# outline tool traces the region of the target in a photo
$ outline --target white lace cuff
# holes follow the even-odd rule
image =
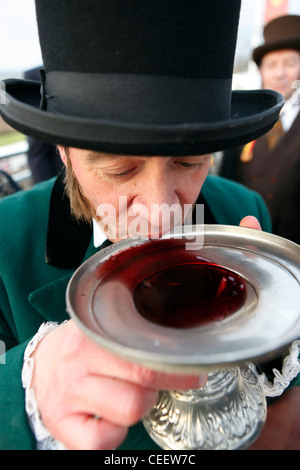
[[[296,378],[300,371],[299,355],[300,353],[300,340],[298,340],[293,342],[289,350],[289,355],[286,356],[283,362],[282,372],[280,372],[276,369],[273,369],[274,377],[275,375],[273,384],[269,381],[265,374],[259,374],[253,364],[250,366],[257,376],[260,384],[264,393],[266,397],[276,397],[281,395],[284,391],[290,384],[294,378]]]
[[[31,427],[34,433],[37,443],[37,450],[65,450],[63,444],[53,438],[42,422],[36,401],[34,390],[30,387],[32,379],[34,364],[33,358],[31,356],[37,345],[45,336],[60,325],[53,322],[48,322],[41,325],[37,333],[28,344],[24,354],[24,362],[22,372],[22,383],[25,390],[25,407]],[[259,374],[253,364],[248,364],[255,373],[266,397],[271,397],[280,396],[289,385],[294,378],[300,373],[299,355],[300,351],[300,340],[293,342],[289,351],[289,355],[285,357],[281,373],[276,369],[272,369],[275,376],[273,384],[269,382],[265,374]]]
[[[41,419],[36,400],[34,390],[30,387],[32,379],[34,365],[34,361],[31,355],[37,346],[38,343],[49,333],[59,326],[59,323],[49,322],[41,325],[36,335],[32,339],[27,346],[24,355],[24,362],[22,372],[22,384],[25,391],[25,407],[29,422],[37,442],[37,450],[65,450],[64,446],[58,441],[54,439],[44,425]]]

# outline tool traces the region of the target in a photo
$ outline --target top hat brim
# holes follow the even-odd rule
[[[76,117],[71,115],[55,113],[40,109],[40,83],[26,80],[6,80],[0,99],[0,112],[4,120],[10,125],[22,133],[50,143],[115,154],[154,156],[165,156],[198,155],[219,151],[242,145],[259,137],[271,129],[279,117],[280,111],[284,103],[283,96],[272,90],[238,91],[232,91],[231,110],[231,119],[213,122],[194,121],[171,124],[157,123],[123,122],[118,120],[108,119]],[[189,106],[190,102],[184,105]]]
[[[260,46],[254,49],[253,54],[253,59],[258,66],[260,66],[262,59],[266,54],[277,50],[281,50],[288,49],[295,50],[300,52],[300,37],[297,37],[293,39],[289,38],[285,40],[275,41],[270,42]]]

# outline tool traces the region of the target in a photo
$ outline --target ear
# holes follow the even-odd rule
[[[67,157],[66,150],[64,146],[58,145],[57,148],[60,154],[60,156],[65,166],[67,166]]]

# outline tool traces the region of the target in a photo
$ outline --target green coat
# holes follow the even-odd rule
[[[68,318],[65,307],[65,293],[68,282],[76,267],[97,251],[93,246],[90,228],[83,226],[75,226],[69,215],[66,221],[67,229],[64,220],[68,211],[68,200],[62,206],[62,190],[53,190],[55,180],[51,180],[38,185],[31,190],[17,193],[2,200],[0,206],[0,338],[6,344],[5,364],[0,362],[0,449],[35,449],[35,441],[27,421],[24,405],[24,391],[21,384],[21,373],[24,351],[29,340],[37,331],[41,323],[48,321],[61,322]],[[217,223],[222,224],[237,225],[245,215],[254,215],[259,219],[265,232],[270,230],[269,216],[260,196],[235,183],[216,177],[208,176],[201,193]],[[141,423],[132,428],[127,439],[121,449],[157,449],[156,445],[151,441]],[[78,258],[71,263],[66,260],[59,266],[55,265],[56,253],[63,258],[69,244],[72,252],[79,254]],[[48,245],[47,262],[45,255],[46,238],[53,240]],[[48,224],[50,198],[51,202],[50,217],[53,221]]]

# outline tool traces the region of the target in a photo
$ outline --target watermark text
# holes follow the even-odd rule
[[[128,205],[127,196],[120,196],[117,208],[115,205],[106,203],[98,205],[96,213],[100,227],[109,240],[119,241],[136,236],[144,238],[157,239],[172,233],[178,226],[183,227],[182,236],[188,241],[186,249],[193,249],[195,244],[199,245],[203,245],[203,234],[199,229],[199,225],[204,225],[204,205],[200,204],[183,204],[185,205],[175,204],[169,205],[165,203],[161,204],[151,204],[149,208],[143,204],[137,204]],[[194,225],[192,228],[192,214],[194,217]],[[192,229],[196,225],[198,226],[197,231]]]
[[[0,80],[0,104],[6,104],[6,95],[5,93],[6,89],[5,82],[2,80]]]
[[[6,364],[6,346],[4,342],[0,340],[0,365],[2,364]]]

